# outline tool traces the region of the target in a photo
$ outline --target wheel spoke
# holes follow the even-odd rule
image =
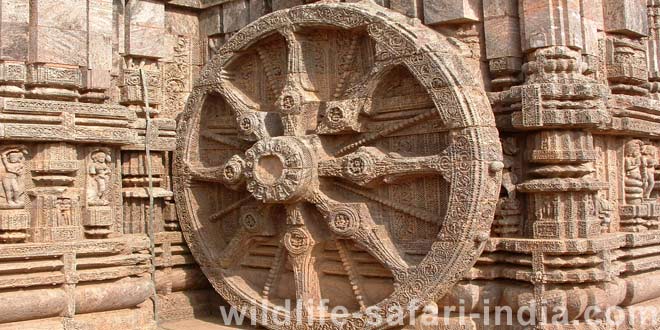
[[[397,282],[401,280],[409,267],[408,263],[404,259],[384,228],[380,225],[376,224],[372,218],[367,207],[364,203],[337,203],[318,190],[308,201],[315,204],[317,208],[324,216],[330,228],[334,234],[340,237],[353,240],[368,252],[392,272]]]
[[[403,121],[386,129],[382,130],[378,132],[372,133],[366,135],[356,142],[351,143],[342,147],[337,151],[336,156],[344,155],[363,146],[378,140],[396,132],[402,130],[411,126],[438,116],[437,110],[433,109],[433,110],[423,113]]]
[[[402,178],[409,177],[416,177],[424,175],[441,175],[445,176],[447,172],[451,170],[451,159],[445,155],[439,155],[420,157],[403,157],[397,154],[386,154],[374,147],[362,147],[357,152],[338,158],[321,162],[319,165],[319,175],[338,177],[362,186],[378,183],[392,183]]]
[[[221,267],[227,269],[234,265],[241,257],[246,251],[256,237],[252,234],[241,228],[234,234],[234,235],[225,247],[222,252],[219,258]]]
[[[276,107],[280,114],[283,127],[284,135],[293,136],[300,136],[305,135],[306,130],[304,113],[317,112],[320,104],[316,89],[310,79],[304,62],[302,36],[298,35],[292,28],[285,28],[278,31],[284,36],[287,46],[287,74],[285,84],[280,96],[277,99]]]
[[[318,133],[328,135],[359,133],[364,132],[364,125],[359,119],[360,115],[371,116],[373,112],[370,96],[387,71],[389,64],[382,65],[377,63],[367,74],[363,76],[353,85],[345,89],[343,95],[337,92],[333,95],[339,100],[329,101],[325,103],[324,114],[319,122],[317,129]]]
[[[221,183],[233,190],[240,190],[244,189],[245,178],[244,173],[245,163],[242,157],[238,155],[234,155],[222,166],[205,167],[203,166],[189,166],[189,171],[193,180],[215,183]]]
[[[248,250],[249,247],[255,242],[266,241],[268,237],[274,236],[274,229],[271,222],[266,220],[262,214],[253,206],[245,206],[241,208],[241,214],[239,218],[239,227],[223,250],[219,258],[221,268],[227,269],[235,265]]]
[[[229,82],[223,81],[218,87],[219,91],[229,105],[235,112],[238,129],[242,138],[251,141],[267,138],[270,136],[266,128],[265,119],[267,112],[261,111],[259,105],[250,101],[250,98]]]
[[[356,272],[356,268],[355,263],[351,257],[349,249],[345,241],[337,238],[336,243],[343,267],[348,275],[349,281],[354,294],[355,298],[359,305],[361,311],[366,309],[362,287],[362,279],[360,275]]]
[[[206,131],[203,131],[200,135],[205,138],[209,140],[213,141],[232,147],[243,150],[250,146],[249,144],[242,140],[229,136]]]
[[[209,217],[209,221],[214,222],[216,222],[220,220],[226,215],[239,208],[247,202],[254,199],[252,195],[246,195],[248,196],[244,197],[233,203],[221,210],[216,212]]]
[[[285,258],[286,251],[283,245],[279,245],[269,271],[268,276],[264,285],[262,292],[262,296],[267,299],[269,298],[273,291],[276,285],[280,278],[280,275],[282,271]]]
[[[321,294],[318,274],[315,265],[315,259],[313,255],[313,250],[315,242],[311,234],[304,225],[305,221],[301,204],[287,205],[287,231],[284,236],[283,240],[283,244],[288,252],[289,260],[293,269],[297,301],[303,306],[306,313],[312,313],[314,309],[320,306],[321,298]]]
[[[387,198],[381,197],[376,194],[344,184],[339,183],[335,183],[336,186],[349,191],[357,195],[361,196],[397,211],[408,215],[422,221],[434,224],[436,225],[439,217],[419,208],[401,203]]]

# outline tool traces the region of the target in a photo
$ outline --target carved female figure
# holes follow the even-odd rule
[[[657,153],[657,148],[652,145],[644,145],[642,149],[642,160],[643,180],[644,198],[650,198],[652,192],[655,186],[655,169],[658,164]]]
[[[2,183],[7,202],[11,206],[20,207],[24,204],[21,198],[24,192],[21,182],[26,169],[25,164],[25,159],[24,155],[28,153],[26,149],[10,148],[1,153],[2,160],[5,170],[2,177]]]
[[[65,198],[58,198],[55,204],[58,212],[57,215],[57,223],[56,225],[61,227],[64,226],[69,226],[73,225],[71,218],[71,211],[72,203],[71,199]]]
[[[111,173],[111,168],[109,164],[111,161],[111,157],[107,151],[101,150],[94,151],[91,156],[91,165],[89,166],[88,173],[93,180],[94,186],[89,194],[90,204],[95,205],[105,205],[109,204],[106,194]]]
[[[644,185],[641,173],[642,163],[641,150],[642,142],[639,140],[632,140],[625,144],[625,159],[624,163],[625,173],[625,184],[626,202],[630,204],[640,204],[642,200],[644,191],[643,187]]]

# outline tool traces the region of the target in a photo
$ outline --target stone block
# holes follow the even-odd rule
[[[163,57],[164,29],[160,28],[149,27],[136,25],[131,25],[127,34],[127,40],[126,50],[127,54],[134,56],[140,56],[158,58]]]
[[[239,0],[226,3],[222,6],[222,11],[223,33],[229,33],[236,32],[248,24],[250,20],[248,3],[247,0]]]
[[[199,21],[197,15],[193,12],[181,9],[172,9],[165,12],[165,30],[174,35],[197,36],[200,31],[199,25]]]
[[[84,209],[86,210],[83,213],[83,226],[111,226],[114,222],[113,211],[111,206],[95,206]]]
[[[521,57],[522,55],[520,49],[520,38],[519,21],[518,17],[502,16],[497,17],[487,18],[484,23],[485,31],[485,41],[487,57],[489,59],[508,57]]]
[[[604,30],[604,15],[603,0],[582,0],[582,14],[583,18],[588,20],[593,21],[599,30]]]
[[[163,1],[149,0],[130,0],[126,7],[126,13],[128,17],[128,24],[152,27],[157,28],[164,28],[165,24],[165,10]]]
[[[30,0],[31,8],[31,24],[36,26],[57,28],[65,30],[87,31],[87,0],[69,0],[64,6],[61,0]]]
[[[581,11],[579,0],[570,0],[559,2],[547,0],[521,0],[521,6],[522,10],[519,14],[522,22],[523,46],[524,51],[532,49],[555,46],[567,46],[581,49],[583,45],[582,32]]]
[[[254,21],[260,17],[265,15],[269,13],[271,10],[269,3],[268,5],[265,0],[249,0],[249,4],[250,22]]]
[[[416,0],[390,0],[390,8],[407,16],[412,17],[420,17],[421,11],[421,2]]]
[[[0,2],[0,59],[7,60],[14,60],[23,61],[27,60],[28,48],[28,38],[29,8],[29,0],[4,0]]]
[[[272,10],[274,11],[289,8],[300,5],[304,4],[303,0],[272,0]]]
[[[121,103],[132,104],[141,104],[144,100],[140,74],[138,70],[124,70],[123,75],[123,82],[120,88],[121,98]],[[162,88],[161,75],[160,71],[152,70],[145,70],[145,74],[147,82],[147,88],[149,96],[149,100],[151,104],[160,104],[162,96]]]
[[[30,60],[34,62],[39,62],[65,64],[83,66],[87,66],[87,38],[86,34],[76,30],[63,30],[58,28],[37,26],[32,28],[32,32],[30,42]]]
[[[474,22],[479,21],[479,0],[426,0],[423,5],[424,11],[424,23],[428,25],[441,24],[448,24]]]
[[[87,69],[83,71],[83,86],[88,89],[108,89],[111,85],[111,75],[109,70],[97,69]]]
[[[112,0],[89,0],[88,5],[88,26],[87,30],[90,32],[99,33],[110,35],[113,33],[113,20],[112,22],[113,14],[113,5]]]
[[[156,58],[159,58],[163,56],[162,46],[164,41],[165,27],[165,12],[163,3],[155,0],[130,0],[126,6],[127,23],[126,30],[126,46],[125,50],[128,55]]]
[[[518,4],[516,0],[488,0],[483,2],[483,6],[484,18],[505,16],[516,17],[518,16]]]
[[[522,64],[522,57],[499,57],[489,61],[489,68],[491,73],[500,74],[512,74],[520,71]]]
[[[28,79],[31,84],[60,86],[75,87],[81,86],[81,76],[79,68],[75,67],[67,67],[38,64],[34,64],[29,67],[28,75]]]
[[[30,14],[29,11],[29,0],[4,0],[0,2],[0,21],[3,22],[24,23],[28,23]]]
[[[0,210],[0,230],[25,230],[29,228],[30,220],[29,214],[26,210],[20,209],[14,210]]]
[[[583,36],[583,54],[594,56],[598,56],[599,46],[599,36],[598,32],[599,28],[599,23],[596,21],[591,19],[583,18],[583,28],[582,32]]]
[[[19,82],[24,82],[26,79],[27,71],[26,67],[24,63],[16,62],[5,62],[0,65],[0,80],[4,81]]]
[[[87,67],[82,74],[85,81],[85,87],[91,89],[105,89],[110,87],[110,71],[112,68],[112,49],[113,5],[112,0],[90,0],[88,3],[89,8],[88,13],[88,50]]]
[[[649,40],[648,45],[649,67],[649,77],[656,79],[660,78],[660,43],[656,40]]]
[[[26,61],[28,56],[29,34],[28,25],[21,23],[0,22],[0,59],[5,60]]]
[[[605,0],[605,14],[607,18],[605,24],[605,28],[607,32],[627,34],[634,36],[644,36],[648,35],[648,23],[646,1],[644,0]]]
[[[206,36],[221,34],[223,30],[222,25],[222,6],[216,6],[208,9],[204,11],[200,14],[199,22],[200,28],[200,34]]]

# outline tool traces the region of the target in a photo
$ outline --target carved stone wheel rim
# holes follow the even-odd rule
[[[373,329],[387,327],[385,317],[376,320],[367,313],[368,307],[377,308],[382,317],[399,308],[406,312],[412,302],[422,303],[439,299],[471,268],[484,247],[493,217],[501,179],[501,149],[491,110],[483,89],[466,67],[456,45],[418,22],[366,2],[362,3],[320,3],[279,11],[263,17],[237,32],[202,71],[180,119],[174,168],[177,209],[185,237],[196,260],[218,293],[239,310],[255,307],[257,321],[272,329]],[[446,204],[428,251],[417,264],[410,264],[392,240],[391,233],[376,235],[379,223],[370,216],[371,204],[338,202],[323,192],[324,177],[353,184],[356,191],[376,181],[386,182],[403,174],[426,175],[431,172],[447,182]],[[405,67],[429,96],[435,110],[398,122],[399,126],[418,126],[421,121],[437,120],[450,141],[443,151],[427,157],[404,157],[383,153],[370,145],[377,139],[388,137],[356,133],[357,118],[368,113],[379,79],[394,66]],[[390,295],[347,315],[331,315],[341,320],[340,324],[329,322],[330,315],[313,311],[307,301],[315,302],[321,292],[313,251],[319,237],[310,217],[323,225],[337,243],[351,240],[392,273],[394,286]],[[365,79],[364,87],[346,91],[338,98],[318,103],[305,85],[309,78],[302,61],[301,31],[312,28],[360,31],[369,37],[376,51],[373,74]],[[274,35],[287,43],[287,69],[284,83],[272,108],[254,104],[233,85],[232,72],[227,71],[247,50]],[[209,167],[202,165],[201,128],[208,120],[203,115],[211,95],[220,95],[236,119],[236,131],[248,143],[220,140],[247,153],[227,157],[224,163]],[[249,242],[271,239],[279,243],[263,292],[258,292],[234,259],[236,251],[248,248],[242,237],[250,237]],[[279,304],[269,300],[271,279],[280,275],[274,268],[282,263],[276,256],[283,256],[291,267],[296,299],[303,301],[302,314],[313,323],[296,324],[298,311],[282,312]],[[344,145],[331,157],[323,152],[322,138],[326,135],[354,135],[360,138]],[[247,193],[230,201],[218,198],[215,214],[207,210],[210,189],[226,190],[230,188]],[[326,114],[310,132],[303,116],[310,106],[325,107]],[[238,224],[233,238],[221,244],[216,225],[236,218]],[[274,112],[281,120],[282,137],[271,136],[267,126]],[[259,179],[255,167],[262,157],[267,168],[269,179]],[[281,231],[273,214],[280,207],[285,210],[286,223]],[[422,218],[419,210],[405,209],[410,217]],[[285,180],[293,180],[278,187]]]

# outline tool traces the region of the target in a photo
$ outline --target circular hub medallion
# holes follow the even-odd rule
[[[295,137],[279,137],[259,141],[246,152],[245,173],[247,180],[247,189],[256,199],[266,203],[285,202],[291,202],[301,197],[312,179],[312,158],[305,141]]]

